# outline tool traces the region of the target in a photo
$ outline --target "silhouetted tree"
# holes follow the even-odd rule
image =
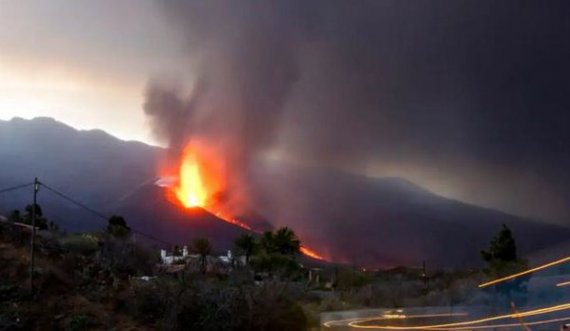
[[[261,239],[261,246],[264,251],[269,254],[277,253],[284,255],[293,256],[299,252],[300,248],[300,242],[293,230],[287,227],[283,227],[274,232],[268,231],[264,233]]]
[[[300,249],[300,241],[296,235],[293,230],[287,227],[283,227],[278,229],[273,236],[273,243],[274,247],[278,253],[285,255],[294,256],[299,253]]]
[[[180,247],[181,246],[175,245],[174,244],[173,250],[172,252],[173,256],[182,256],[182,251]]]
[[[110,217],[108,221],[107,232],[113,236],[123,238],[129,235],[131,230],[122,216],[114,215]]]
[[[211,253],[212,247],[212,246],[209,239],[207,238],[198,238],[193,242],[192,246],[195,252],[200,255],[200,264],[201,272],[205,274],[206,272],[207,260],[207,256]]]
[[[276,250],[273,233],[271,231],[267,231],[263,233],[263,234],[260,241],[260,245],[264,252],[268,254],[274,253]]]
[[[298,271],[299,266],[294,260],[295,255],[299,253],[300,249],[300,242],[293,230],[287,227],[283,227],[273,232],[268,231],[263,234],[260,241],[261,252],[252,263],[257,271],[263,271],[282,276],[289,276]]]
[[[35,224],[38,229],[42,230],[46,230],[48,227],[48,223],[47,219],[43,217],[43,213],[42,209],[39,204],[35,204]],[[32,217],[34,213],[34,204],[30,204],[25,207],[25,211],[26,213],[23,219],[23,222],[27,224],[32,224]]]
[[[43,212],[42,209],[39,204],[36,204],[35,207],[35,214],[37,218],[41,217],[43,216]],[[25,207],[26,214],[31,216],[33,213],[34,205],[32,204],[30,204]]]
[[[255,238],[250,234],[243,234],[235,240],[235,246],[245,255],[246,263],[247,264],[249,264],[250,257],[256,252],[258,248],[258,244]]]
[[[10,214],[9,219],[10,222],[21,222],[23,221],[22,218],[20,211],[20,210],[15,209],[17,210],[13,210]]]
[[[57,231],[55,232],[59,231],[59,226],[55,223],[53,221],[49,221],[48,224],[48,230],[53,231]]]
[[[488,250],[481,250],[482,257],[487,263],[487,267],[486,272],[492,277],[502,277],[519,272],[527,268],[526,262],[518,258],[517,254],[516,243],[511,231],[504,223],[501,229],[492,239]],[[523,303],[526,298],[526,283],[530,276],[524,276],[513,280],[500,283],[495,286],[497,293],[507,296],[507,302],[516,301]]]
[[[511,230],[504,224],[503,224],[501,229],[495,236],[491,241],[490,246],[488,251],[483,250],[481,253],[484,260],[489,263],[496,262],[513,262],[517,261],[517,255],[515,239],[513,238]]]

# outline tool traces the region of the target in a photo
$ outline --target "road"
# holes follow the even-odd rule
[[[552,330],[560,330],[562,325],[570,322],[570,303],[561,304],[498,314],[490,313],[491,309],[479,307],[440,307],[393,309],[384,309],[327,313],[321,314],[322,330],[333,330],[337,331],[346,330],[500,330],[504,331],[515,330],[537,330],[541,331]]]

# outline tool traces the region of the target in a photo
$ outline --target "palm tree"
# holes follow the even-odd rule
[[[296,235],[293,230],[287,227],[283,227],[278,229],[273,236],[273,244],[276,251],[281,254],[294,256],[294,255],[299,253],[300,249],[300,241]]]
[[[192,247],[194,248],[194,251],[200,255],[200,262],[201,272],[205,274],[206,272],[206,268],[207,256],[211,253],[212,247],[210,240],[207,238],[199,238],[193,241]]]
[[[274,239],[274,235],[271,231],[268,231],[264,232],[260,240],[260,245],[264,252],[268,254],[270,254],[276,252],[275,244]]]
[[[235,246],[245,254],[246,264],[247,265],[249,265],[249,261],[251,256],[255,253],[258,247],[258,244],[255,238],[250,234],[243,234],[235,240]]]

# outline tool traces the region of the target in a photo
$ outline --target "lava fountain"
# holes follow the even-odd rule
[[[200,152],[202,149],[189,144],[185,149],[179,166],[178,179],[178,183],[173,189],[177,199],[185,208],[199,207],[206,208],[213,203],[212,199],[216,194],[224,189],[223,176],[220,170],[207,172],[206,169],[212,169],[212,166],[208,166],[208,163],[216,163],[209,161],[205,152]]]
[[[206,203],[206,201],[208,194],[205,186],[200,174],[200,169],[196,155],[189,153],[184,156],[180,170],[179,179],[179,183],[175,190],[176,197],[186,208],[202,206]]]
[[[171,178],[177,178],[174,184],[168,186],[167,192],[169,201],[184,208],[201,208],[213,214],[223,221],[242,228],[248,231],[260,234],[261,231],[253,228],[247,224],[239,220],[224,208],[224,194],[227,190],[227,170],[223,161],[217,156],[215,152],[199,142],[193,141],[188,144],[183,151],[179,164],[174,168],[163,169],[162,173],[162,177]],[[312,249],[302,245],[299,251],[304,255],[317,260],[325,260],[325,258]]]

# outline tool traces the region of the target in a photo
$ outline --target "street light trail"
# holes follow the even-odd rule
[[[517,273],[504,277],[500,278],[478,285],[479,288],[482,288],[497,284],[498,283],[514,279],[518,277],[522,276],[538,271],[552,267],[561,264],[565,263],[570,261],[570,256],[539,266]]]
[[[415,315],[395,314],[384,314],[380,317],[373,318],[373,320],[383,320],[402,319],[424,318],[447,317],[468,316],[468,313],[443,313],[439,314],[419,314]],[[372,320],[371,318],[367,317],[362,317],[358,318],[353,318],[338,320],[334,320],[323,323],[325,327],[330,327],[342,325],[343,323],[347,324],[368,321]]]
[[[464,321],[460,322],[414,326],[372,325],[361,325],[367,323],[374,321],[379,321],[397,319],[418,318],[422,316],[426,318],[431,317],[444,316],[450,314],[414,315],[407,316],[403,314],[398,317],[386,317],[386,315],[374,318],[366,318],[353,319],[345,325],[353,328],[364,329],[391,330],[462,330],[483,329],[513,327],[520,326],[520,323],[511,323],[497,324],[479,325],[484,323],[497,321],[504,319],[519,319],[525,317],[537,316],[550,313],[562,311],[570,309],[570,303],[567,303],[558,305],[536,309],[524,312],[507,314],[487,317],[478,319]],[[563,321],[570,320],[570,316],[565,316],[567,317],[527,322],[526,325],[535,325],[559,322]],[[337,322],[345,322],[349,320],[340,320],[336,321],[329,321],[323,325],[330,327]]]

